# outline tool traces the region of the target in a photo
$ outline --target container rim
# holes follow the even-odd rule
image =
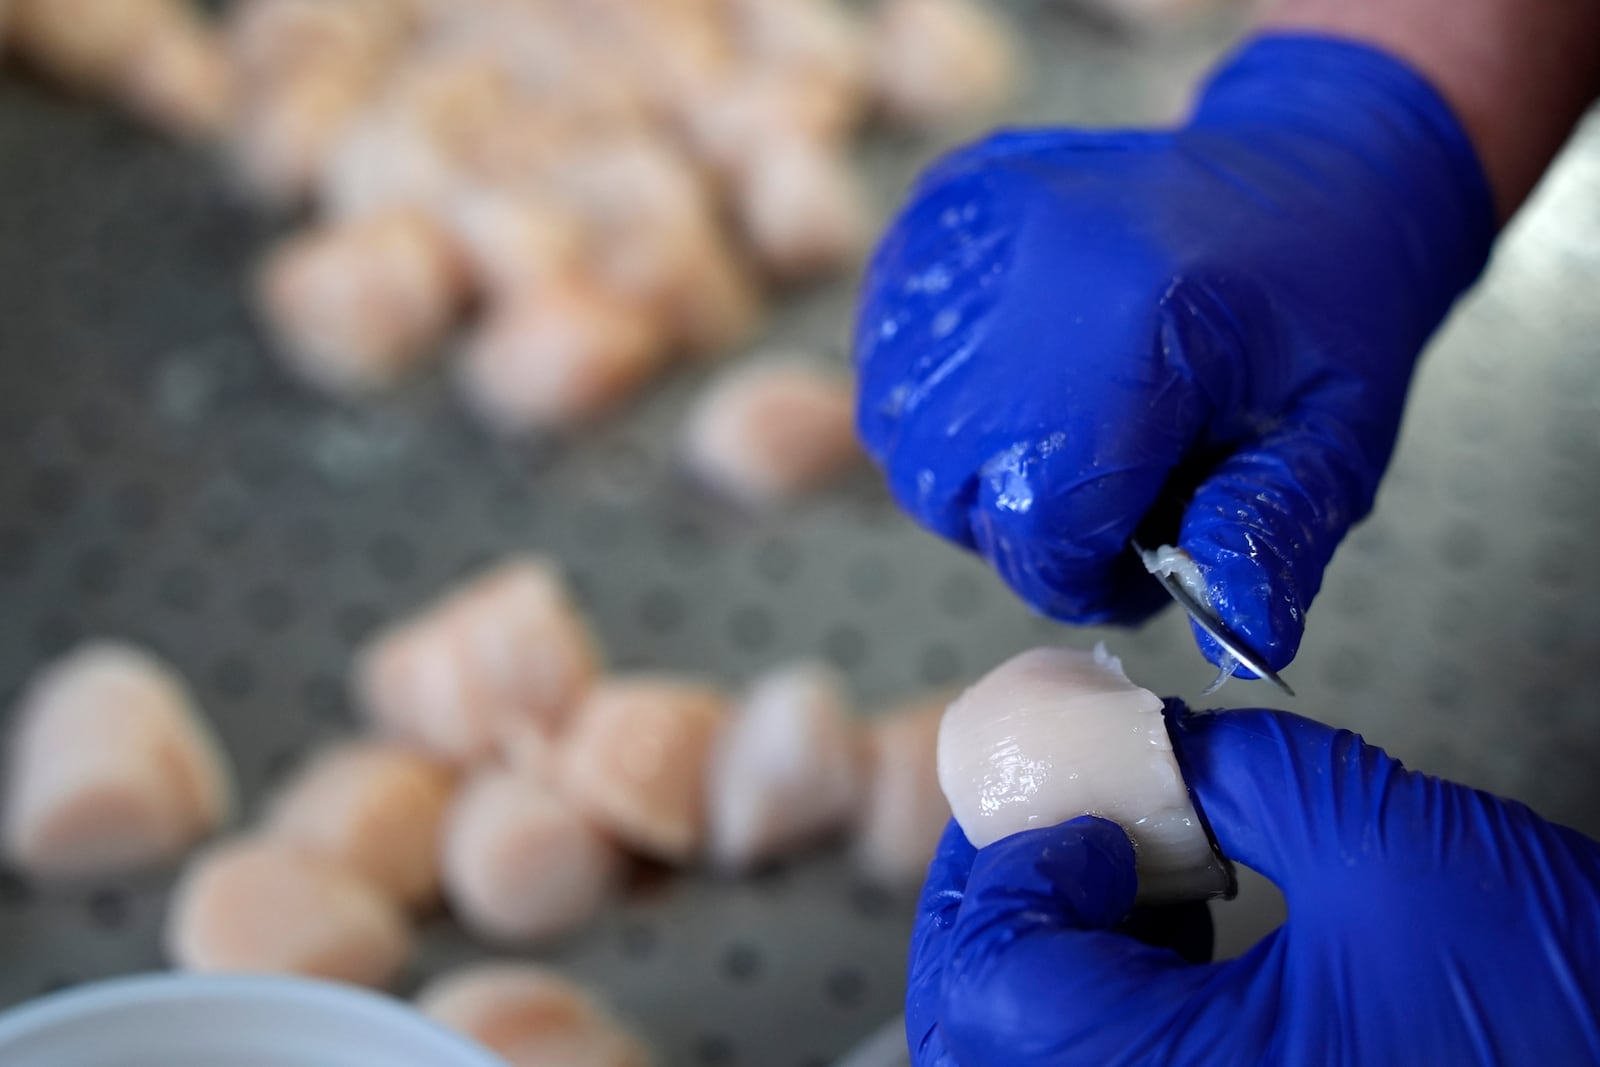
[[[384,994],[326,980],[290,976],[154,972],[106,979],[48,994],[0,1012],[0,1055],[13,1043],[64,1025],[86,1022],[103,1012],[132,1007],[215,1001],[246,1003],[274,1009],[333,1011],[352,1022],[390,1031],[407,1031],[419,1044],[419,1054],[437,1054],[462,1067],[504,1067],[504,1062],[484,1048],[438,1024],[400,1000]]]

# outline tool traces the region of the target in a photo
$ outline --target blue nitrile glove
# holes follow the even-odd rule
[[[1169,132],[1002,132],[937,164],[924,175],[870,264],[856,335],[860,433],[901,505],[929,529],[981,553],[1027,601],[1050,616],[1077,623],[1136,622],[1166,601],[1128,549],[1130,538],[1180,543],[1199,562],[1223,620],[1277,668],[1292,660],[1326,564],[1350,525],[1367,513],[1391,452],[1415,358],[1454,300],[1481,272],[1497,226],[1490,192],[1471,144],[1439,95],[1407,67],[1365,46],[1314,37],[1274,36],[1244,47],[1209,83],[1188,126]]]
[[[1136,883],[1132,848],[1120,827],[1092,817],[1018,834],[975,852],[953,823],[929,874],[913,939],[906,1025],[916,1067],[1045,1067],[1222,1064],[1361,1065],[1558,1065],[1600,1063],[1600,843],[1543,820],[1523,805],[1411,771],[1361,738],[1286,713],[1254,710],[1174,717],[1173,735],[1190,784],[1225,854],[1276,881],[1288,900],[1288,922],[1236,960],[1196,965],[1110,930],[1133,904]]]

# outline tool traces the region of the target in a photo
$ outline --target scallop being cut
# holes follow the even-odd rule
[[[1027,651],[994,669],[950,705],[941,724],[938,742],[939,781],[958,822],[973,845],[980,848],[1020,831],[1059,824],[1092,813],[1120,824],[1135,844],[1138,869],[1138,898],[1142,903],[1196,899],[1232,893],[1232,867],[1217,853],[1185,785],[1162,714],[1163,700],[1129,681],[1117,660],[1101,646],[1093,652],[1046,648]]]

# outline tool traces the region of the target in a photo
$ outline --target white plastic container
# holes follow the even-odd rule
[[[111,980],[40,998],[0,1015],[0,1063],[8,1067],[421,1067],[506,1067],[497,1056],[433,1023],[401,1001],[351,987],[297,978],[209,975],[162,974]]]

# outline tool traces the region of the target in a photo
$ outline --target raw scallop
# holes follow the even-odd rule
[[[584,226],[586,253],[596,283],[628,307],[641,309],[664,338],[697,352],[715,352],[742,338],[753,329],[759,310],[759,295],[744,274],[720,226],[709,188],[690,160],[661,138],[632,133],[575,146],[551,168],[551,184],[562,205]]]
[[[734,192],[738,218],[761,264],[780,280],[799,281],[834,271],[857,262],[869,243],[871,231],[865,194],[849,158],[832,147],[803,136],[793,135],[768,139],[740,171]]]
[[[892,889],[909,889],[920,885],[950,817],[950,807],[940,790],[937,763],[937,743],[948,694],[939,693],[893,709],[870,721],[866,733],[865,755],[867,786],[857,823],[855,853],[857,867],[867,881]]]
[[[879,12],[876,30],[875,90],[881,106],[892,120],[915,126],[930,126],[984,116],[997,109],[1015,91],[1020,57],[1007,29],[981,6],[966,0],[886,0]]]
[[[578,711],[563,753],[563,785],[579,806],[614,836],[639,852],[667,862],[683,863],[693,858],[705,838],[705,780],[711,752],[726,718],[728,699],[718,688],[698,681],[662,676],[633,676],[606,680],[597,684]]]
[[[735,31],[749,64],[813,86],[838,98],[859,110],[869,76],[870,44],[864,23],[856,12],[838,0],[734,0],[728,5],[732,13]]]
[[[684,460],[693,474],[710,487],[745,506],[758,507],[773,504],[821,486],[849,467],[860,456],[854,430],[853,388],[848,378],[799,360],[771,359],[729,368],[706,389],[687,418],[683,443]]]
[[[441,827],[455,784],[455,772],[422,753],[379,742],[346,743],[321,752],[296,775],[274,802],[267,818],[268,833],[323,856],[351,870],[409,910],[424,910],[438,899]]]
[[[443,860],[446,891],[454,912],[470,932],[487,940],[505,943],[524,943],[555,937],[582,927],[606,905],[616,890],[624,865],[619,851],[571,803],[526,772],[494,768],[481,771],[466,784],[451,810],[444,835]]]
[[[402,912],[391,900],[354,873],[328,859],[272,839],[242,839],[217,846],[195,859],[174,890],[166,932],[167,953],[177,965],[195,971],[296,974],[383,987],[396,976],[411,951],[411,936]]]
[[[232,6],[228,13],[228,39],[239,82],[239,119],[233,137],[234,164],[250,189],[269,204],[284,205],[295,203],[314,187],[341,139],[388,76],[391,64],[413,29],[405,5],[379,0],[247,0]]]
[[[491,757],[526,731],[551,736],[558,734],[599,670],[599,653],[587,626],[553,567],[532,557],[513,557],[479,575],[415,617],[381,634],[358,655],[355,683],[359,701],[370,718],[390,734],[419,743],[449,760],[470,764]]]
[[[148,38],[141,48],[125,58],[117,92],[127,107],[162,129],[182,138],[196,139],[220,136],[233,116],[234,96],[233,72],[219,33],[193,17],[175,21]]]
[[[418,1008],[434,1020],[481,1043],[505,1059],[511,1067],[648,1067],[652,1059],[646,1050],[594,996],[580,986],[550,970],[532,965],[490,962],[471,964],[434,979],[418,995]]]
[[[1129,682],[1117,660],[1100,647],[1093,652],[1046,648],[1026,652],[997,667],[950,705],[939,732],[939,782],[970,842],[980,848],[1011,834],[1092,814],[1115,821],[1127,831],[1137,850],[1140,900],[1148,901],[1198,899],[1229,891],[1232,873],[1215,854],[1187,792],[1165,725],[1162,698]]]
[[[219,827],[231,810],[231,774],[217,741],[195,707],[181,678],[170,668],[138,648],[110,641],[85,645],[43,670],[29,685],[16,712],[5,790],[4,839],[6,853],[25,870],[44,876],[91,876],[170,861]]]
[[[128,60],[142,49],[147,41],[189,14],[176,0],[11,0],[8,33],[11,47],[52,78],[77,90],[106,92],[114,89]]]
[[[535,289],[512,303],[492,308],[465,351],[458,378],[466,401],[488,426],[505,434],[569,428],[617,408],[666,364],[665,337],[653,327],[648,314],[594,284],[573,276]]]
[[[467,274],[459,249],[433,218],[419,211],[396,209],[350,222],[317,228],[288,239],[267,258],[260,277],[260,302],[292,370],[316,386],[338,393],[361,393],[390,385],[425,358],[448,328],[467,297]]]
[[[772,672],[754,682],[714,751],[708,786],[710,856],[719,868],[736,873],[819,841],[848,825],[858,803],[858,740],[840,677],[821,664],[801,664]]]

